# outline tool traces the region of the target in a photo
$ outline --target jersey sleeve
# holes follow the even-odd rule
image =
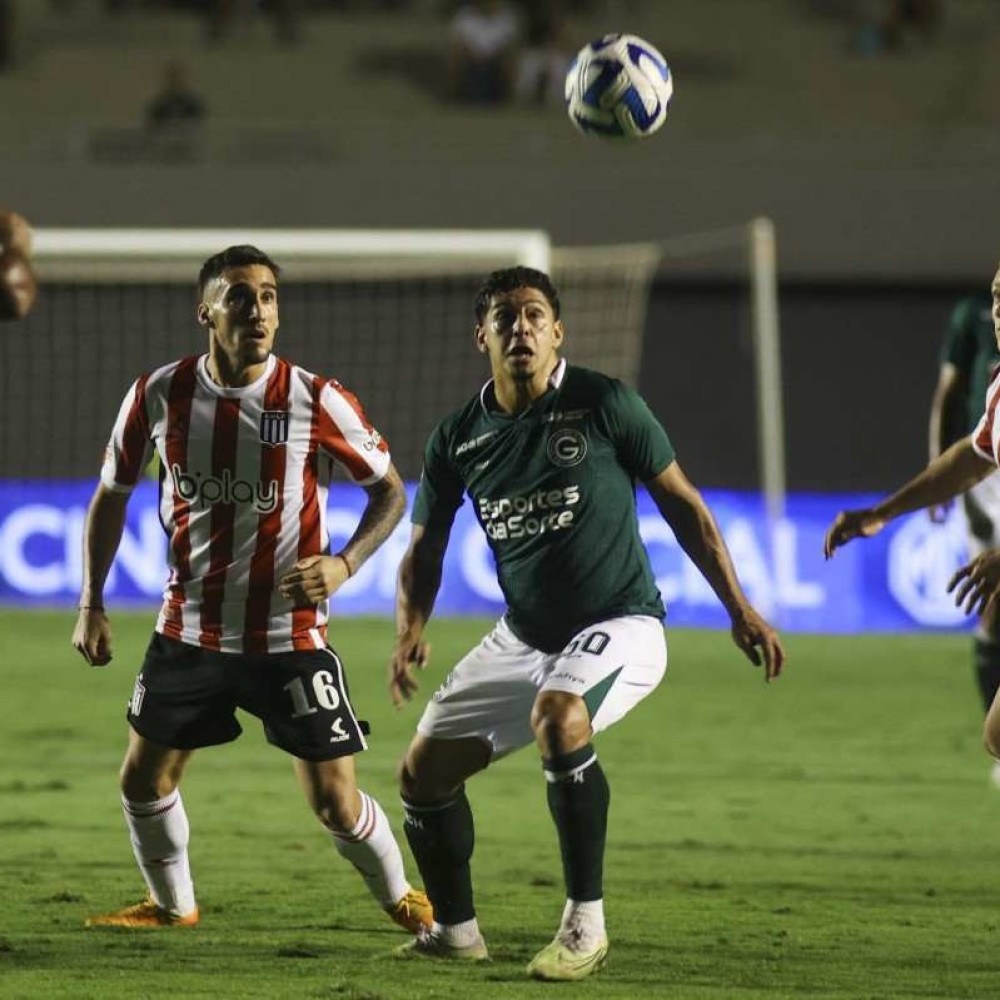
[[[957,303],[950,316],[940,354],[940,364],[952,364],[965,375],[969,375],[975,362],[977,344],[975,327],[976,309],[975,300],[967,298]]]
[[[424,465],[414,501],[411,519],[413,524],[450,529],[456,512],[463,502],[464,484],[458,471],[450,459],[446,432],[440,424],[431,435],[425,448]]]
[[[391,462],[388,444],[368,420],[357,398],[334,379],[323,384],[319,394],[317,409],[317,441],[319,448],[342,466],[354,482],[360,485],[368,485],[380,481],[388,472]]]
[[[1000,403],[1000,365],[994,372],[987,393],[985,410],[972,433],[972,445],[977,454],[991,462],[998,463],[993,443],[994,437],[994,425],[997,418],[997,408]]]
[[[142,376],[131,386],[122,403],[105,451],[100,477],[101,483],[110,490],[127,493],[134,489],[151,458],[153,445],[151,438],[146,395],[148,376]]]
[[[615,444],[621,465],[640,482],[647,482],[662,471],[675,460],[675,451],[665,430],[638,393],[620,382],[616,382],[606,408],[605,418],[608,431]]]

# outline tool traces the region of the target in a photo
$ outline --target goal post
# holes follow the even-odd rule
[[[119,403],[133,378],[175,358],[201,352],[205,346],[195,319],[197,273],[206,258],[229,245],[256,244],[282,267],[282,322],[277,348],[311,371],[339,378],[362,399],[372,419],[389,440],[400,471],[407,479],[419,477],[424,443],[437,419],[460,405],[485,378],[483,360],[472,344],[474,296],[485,274],[497,268],[521,264],[548,271],[552,264],[549,234],[538,229],[429,230],[331,229],[37,229],[34,253],[42,291],[32,313],[20,326],[18,337],[0,339],[0,392],[3,396],[0,451],[6,476],[24,480],[91,477]]]
[[[550,265],[550,240],[546,231],[525,229],[499,230],[278,229],[150,229],[128,228],[88,229],[53,228],[36,230],[33,249],[42,278],[79,280],[84,273],[119,280],[154,280],[177,276],[181,279],[192,279],[192,268],[227,245],[256,244],[271,256],[295,263],[297,280],[350,270],[352,264],[367,272],[398,268],[407,261],[421,269],[455,266],[464,269],[489,261],[511,261],[548,272]]]
[[[786,492],[786,466],[781,347],[775,226],[769,218],[757,217],[748,224],[748,250],[751,287],[751,323],[756,367],[757,425],[761,487],[765,500],[769,519],[774,524],[784,516]]]
[[[90,476],[120,399],[135,374],[203,348],[194,319],[196,274],[205,258],[228,245],[252,242],[283,265],[281,349],[311,370],[338,377],[356,391],[389,441],[404,477],[419,476],[423,443],[435,421],[462,403],[486,375],[482,357],[471,348],[474,294],[485,274],[492,269],[521,263],[551,273],[560,292],[569,337],[566,357],[637,385],[642,371],[642,350],[651,290],[673,264],[680,275],[698,275],[702,258],[722,255],[746,277],[755,380],[755,420],[760,489],[772,522],[784,514],[785,458],[775,232],[770,220],[759,218],[737,225],[645,242],[589,246],[552,246],[548,233],[537,229],[239,229],[39,228],[35,234],[35,256],[42,288],[35,310],[22,324],[17,337],[0,339],[0,390],[4,399],[0,443],[5,477],[22,479]]]
[[[758,480],[768,522],[773,528],[785,515],[787,488],[780,316],[776,231],[773,221],[766,217],[755,217],[746,223],[670,237],[657,244],[664,262],[735,253],[739,255],[738,266],[746,269],[748,289],[748,319],[755,377],[754,393]]]

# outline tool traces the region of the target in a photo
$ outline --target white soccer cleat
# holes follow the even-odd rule
[[[1000,760],[995,760],[992,765],[990,775],[990,782],[995,788],[1000,789]]]
[[[558,936],[537,954],[527,966],[528,975],[533,978],[548,981],[571,981],[583,979],[602,968],[605,964],[609,946],[609,941],[605,937],[598,941],[597,945],[586,951],[571,950]]]
[[[395,949],[394,953],[397,958],[423,958],[456,961],[488,961],[489,956],[485,941],[480,934],[476,941],[469,945],[463,946],[452,945],[444,940],[441,934],[433,931],[425,931],[420,933],[409,942]]]

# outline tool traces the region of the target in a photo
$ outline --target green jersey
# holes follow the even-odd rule
[[[992,318],[992,296],[983,292],[963,299],[953,309],[941,354],[941,364],[949,363],[955,366],[963,377],[968,388],[966,402],[967,409],[965,431],[971,433],[984,412],[987,389],[993,369],[1000,361]]]
[[[507,604],[507,623],[523,642],[548,653],[560,650],[578,630],[597,621],[630,613],[663,617],[664,609],[640,535],[636,513],[635,484],[655,477],[675,459],[667,434],[639,395],[616,379],[560,361],[546,393],[519,415],[507,415],[496,408],[490,381],[478,396],[437,425],[426,446],[424,469],[412,513],[413,523],[448,529],[467,493],[496,560],[498,579]]]

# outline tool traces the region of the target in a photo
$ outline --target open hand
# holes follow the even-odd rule
[[[734,617],[731,631],[734,642],[754,665],[760,666],[762,661],[765,669],[765,680],[769,681],[779,676],[783,668],[786,656],[778,634],[753,608],[747,608]]]
[[[829,560],[836,550],[851,540],[858,537],[870,537],[880,532],[887,522],[886,518],[876,515],[872,508],[840,511],[826,534],[824,544],[824,555]]]
[[[948,583],[948,592],[954,592],[956,605],[963,608],[967,614],[977,613],[981,615],[1000,595],[1000,550],[992,549],[983,553],[957,571]]]
[[[390,663],[389,691],[393,703],[397,708],[410,701],[419,687],[413,671],[425,669],[429,661],[430,645],[421,638],[402,637],[397,640]]]

